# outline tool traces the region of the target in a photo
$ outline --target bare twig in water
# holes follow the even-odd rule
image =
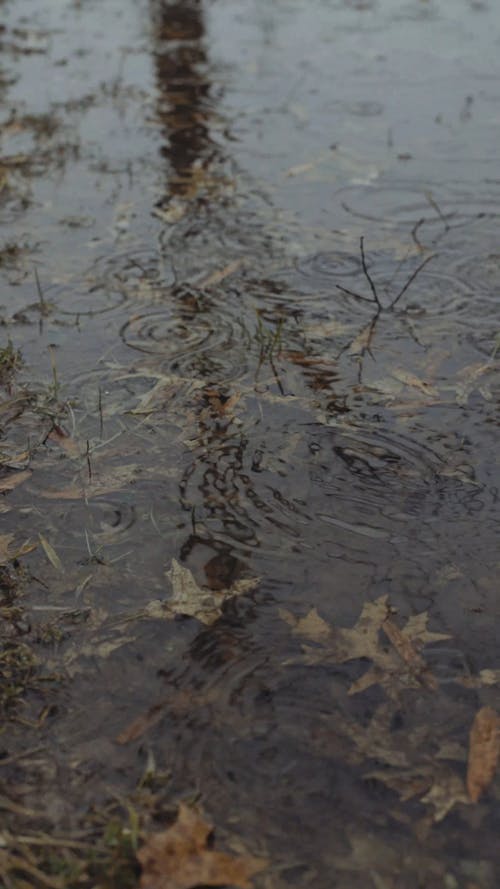
[[[38,272],[36,265],[34,265],[34,273],[36,284],[39,301],[40,307],[40,311],[42,315],[47,315],[47,305],[45,301],[39,277]]]
[[[375,302],[381,311],[382,305],[380,302],[375,285],[368,271],[366,263],[364,248],[364,236],[361,236],[360,241],[360,248],[363,271],[369,283],[373,296]]]
[[[424,260],[410,276],[405,284],[401,290],[392,302],[388,308],[392,310],[400,299],[408,289],[411,284],[420,272],[428,262],[435,258],[436,254],[432,254]]]
[[[98,402],[99,424],[99,436],[102,441],[103,435],[103,421],[102,398],[102,391],[100,385],[98,388]]]
[[[86,445],[86,456],[88,472],[89,480],[90,482],[92,479],[92,470],[90,458],[90,445],[89,440],[87,440]]]
[[[335,285],[337,289],[346,294],[359,300],[377,305],[377,315],[382,311],[392,310],[406,292],[419,273],[437,254],[432,254],[424,259],[409,277],[400,291],[388,306],[384,306],[381,302],[375,285],[367,269],[364,247],[364,237],[362,236],[360,240],[360,247],[363,271],[369,283],[374,298],[370,298],[337,284]],[[397,274],[402,263],[401,262],[396,271]]]
[[[425,258],[410,275],[401,289],[390,303],[385,306],[381,303],[375,284],[368,271],[364,249],[364,236],[360,240],[361,261],[364,274],[369,283],[373,298],[367,297],[336,284],[336,288],[346,295],[371,304],[375,307],[373,316],[368,324],[345,346],[341,350],[337,357],[337,361],[342,354],[351,349],[356,342],[360,344],[359,357],[359,380],[361,381],[364,357],[367,352],[374,361],[375,359],[371,347],[380,315],[385,312],[392,311],[420,272],[437,254],[432,254]],[[423,219],[414,227],[414,239],[416,243],[416,231]],[[400,270],[401,262],[395,274]]]
[[[425,196],[427,200],[430,205],[435,211],[441,220],[445,228],[445,231],[449,231],[450,227],[447,220],[438,204],[434,198],[431,192],[425,191]]]
[[[57,367],[55,357],[54,346],[49,344],[48,348],[53,380],[53,390],[54,398],[57,399],[59,392],[59,384],[57,371]]]
[[[422,217],[417,221],[413,227],[411,232],[412,238],[417,247],[421,251],[425,249],[419,239],[417,235],[418,230],[425,221],[425,217]]]
[[[367,302],[372,303],[373,301],[372,299],[361,295],[342,286],[336,283],[335,287],[342,292],[357,299]]]

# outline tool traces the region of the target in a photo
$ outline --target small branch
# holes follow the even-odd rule
[[[340,285],[336,284],[336,288],[347,295],[351,296],[355,298],[368,303],[373,304],[373,299],[363,296],[344,287]]]
[[[417,235],[418,230],[422,224],[427,220],[423,217],[417,221],[413,227],[411,232],[412,238],[418,249],[422,251],[425,249],[419,239]]]
[[[434,198],[431,192],[425,191],[425,196],[429,204],[435,211],[439,217],[443,224],[447,233],[450,229],[450,226],[447,221],[441,209]]]
[[[47,306],[44,297],[36,265],[34,265],[34,273],[37,290],[39,301],[40,307],[40,311],[42,315],[47,315]]]
[[[103,421],[102,398],[102,391],[100,385],[98,388],[98,402],[99,424],[99,436],[102,441],[103,435]]]
[[[90,458],[90,445],[89,440],[87,440],[86,445],[86,457],[88,473],[89,481],[93,480],[92,479],[92,470]]]
[[[361,256],[363,271],[369,283],[373,296],[375,302],[380,310],[383,308],[378,296],[376,288],[374,283],[368,271],[366,263],[364,248],[364,238],[365,237],[361,236],[360,241],[360,246]]]
[[[436,257],[437,254],[432,254],[424,260],[410,276],[405,284],[402,289],[392,302],[388,308],[392,310],[400,299],[405,293],[408,289],[411,284],[420,272],[427,264],[429,262]]]

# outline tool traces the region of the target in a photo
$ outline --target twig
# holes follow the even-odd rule
[[[364,249],[364,238],[365,237],[361,236],[360,241],[360,247],[362,263],[363,271],[369,283],[375,302],[379,308],[380,311],[383,308],[378,296],[376,288],[367,268]]]
[[[448,223],[446,218],[434,198],[431,192],[425,191],[425,196],[427,200],[430,205],[435,211],[441,220],[444,226],[446,231],[449,231],[450,227]]]
[[[86,447],[86,456],[88,471],[89,481],[93,480],[92,479],[92,471],[90,457],[90,446],[89,441],[87,438]]]
[[[36,284],[39,300],[40,306],[40,310],[42,315],[47,315],[47,306],[43,294],[36,265],[34,265],[34,272]]]
[[[425,249],[420,241],[417,236],[417,232],[421,225],[427,220],[423,217],[417,221],[413,227],[411,232],[412,238],[417,247],[421,251]]]
[[[54,398],[57,399],[59,391],[59,384],[58,380],[57,369],[54,352],[54,345],[49,345],[48,347],[53,379]]]
[[[98,401],[99,423],[99,436],[102,441],[103,435],[103,421],[102,398],[102,391],[100,385],[98,388]]]
[[[335,287],[341,291],[341,292],[365,302],[373,303],[373,300],[367,297],[361,295],[342,286],[336,283]]]
[[[388,308],[392,310],[400,299],[408,289],[411,284],[419,273],[425,266],[429,262],[436,257],[436,254],[432,254],[423,261],[411,275],[401,290],[389,306]]]

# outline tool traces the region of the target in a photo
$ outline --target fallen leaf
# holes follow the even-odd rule
[[[421,379],[415,375],[402,369],[396,369],[392,371],[392,375],[398,380],[406,386],[416,389],[424,394],[428,396],[438,397],[439,393],[432,385],[426,381]]]
[[[60,559],[58,555],[52,545],[48,542],[44,536],[40,532],[39,538],[45,553],[48,559],[54,568],[64,574],[64,568]]]
[[[61,426],[55,425],[52,429],[47,438],[52,441],[60,447],[71,457],[80,457],[80,449],[77,443]]]
[[[425,804],[432,805],[434,809],[434,813],[433,820],[437,823],[443,820],[456,804],[469,804],[469,799],[466,792],[464,783],[461,777],[455,773],[444,769],[442,772],[435,776],[431,789],[422,797],[420,801]]]
[[[14,533],[7,533],[9,534],[0,535],[0,565],[4,565],[13,560],[36,549],[39,544],[27,542],[20,547],[12,549],[11,544],[14,537]]]
[[[403,633],[395,623],[390,618],[386,618],[382,624],[382,628],[388,638],[391,642],[403,661],[405,661],[409,666],[418,671],[426,668],[425,662],[421,656],[416,651],[408,634]]]
[[[489,707],[483,707],[476,714],[470,731],[469,742],[469,753],[467,775],[467,788],[471,802],[476,803],[492,782],[497,766],[500,753],[500,718],[497,712]]]
[[[390,608],[387,596],[382,596],[373,602],[365,603],[357,622],[352,628],[329,627],[314,609],[304,618],[298,620],[286,611],[280,615],[291,625],[295,634],[303,635],[310,641],[318,643],[314,648],[309,645],[303,645],[307,663],[314,664],[330,660],[340,664],[355,659],[370,659],[374,664],[349,688],[349,694],[360,693],[375,684],[381,684],[390,695],[401,685],[417,686],[423,683],[432,688],[437,686],[420,651],[426,643],[439,641],[450,638],[447,634],[434,633],[427,630],[428,616],[426,612],[410,617],[401,630],[390,616]],[[381,629],[394,646],[389,650],[381,645],[380,638]]]
[[[98,641],[87,642],[82,645],[68,649],[64,656],[63,661],[65,669],[71,678],[80,673],[88,673],[88,665],[84,659],[90,659],[94,660],[98,658],[105,660],[116,651],[126,645],[135,641],[135,636],[123,636],[113,639]]]
[[[150,707],[148,711],[135,719],[116,737],[116,742],[121,745],[127,744],[143,736],[147,730],[157,724],[164,714],[167,701],[162,701]]]
[[[266,860],[245,856],[235,856],[208,848],[208,841],[213,829],[212,825],[204,820],[197,809],[181,802],[176,822],[164,831],[152,835],[138,852],[137,857],[142,867],[140,889],[194,889],[199,886],[232,886],[249,889],[251,877],[266,867]]]
[[[425,792],[430,787],[432,780],[429,775],[421,774],[419,770],[406,769],[398,771],[390,770],[374,770],[364,775],[365,779],[377,780],[398,794],[402,801],[406,801]]]
[[[498,363],[491,361],[486,362],[476,363],[466,367],[457,373],[456,392],[456,400],[458,405],[466,405],[471,394],[476,390],[482,391],[483,397],[486,391],[486,397],[489,395],[488,390],[480,382],[485,375],[498,370]]]
[[[243,263],[243,259],[240,258],[233,261],[221,269],[213,272],[206,278],[202,280],[198,286],[204,288],[214,286],[222,282],[227,277],[231,275],[239,269]]]
[[[10,553],[11,549],[11,544],[14,537],[14,533],[9,533],[0,535],[0,566],[5,564],[13,557]]]
[[[284,609],[279,609],[279,614],[282,619],[292,627],[292,633],[303,636],[317,642],[326,638],[331,634],[331,629],[327,622],[319,615],[316,608],[312,608],[304,618],[296,619],[291,613]]]
[[[0,479],[0,493],[12,490],[30,478],[32,474],[30,470],[25,470],[13,473],[12,473]]]
[[[47,499],[88,499],[93,496],[98,496],[118,491],[135,481],[137,477],[137,464],[126,465],[116,466],[80,483],[73,484],[58,490],[49,489],[40,492],[41,496]]]
[[[211,625],[221,616],[223,604],[226,600],[245,593],[255,588],[259,582],[259,578],[244,579],[237,581],[229,588],[218,590],[211,590],[199,586],[195,580],[190,570],[181,565],[173,558],[171,569],[165,573],[172,585],[173,595],[166,603],[165,612],[168,616],[174,616],[178,614],[191,616],[196,618],[206,625]]]
[[[13,468],[18,468],[20,465],[25,464],[29,461],[31,456],[29,451],[25,451],[12,454],[5,453],[0,456],[0,465],[4,465]]]

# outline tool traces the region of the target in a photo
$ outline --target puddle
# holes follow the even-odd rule
[[[0,323],[0,571],[3,650],[0,663],[2,810],[0,873],[7,887],[133,886],[150,884],[141,852],[153,834],[176,825],[186,803],[213,825],[216,850],[264,863],[250,880],[223,869],[218,885],[314,889],[495,889],[500,786],[490,752],[472,743],[470,729],[485,720],[491,737],[498,731],[498,490],[499,307],[498,40],[500,14],[493,4],[444,0],[338,0],[230,2],[226,0],[110,0],[106,2],[3,0],[0,33]],[[206,870],[186,877],[179,859],[176,886],[208,885]]]

